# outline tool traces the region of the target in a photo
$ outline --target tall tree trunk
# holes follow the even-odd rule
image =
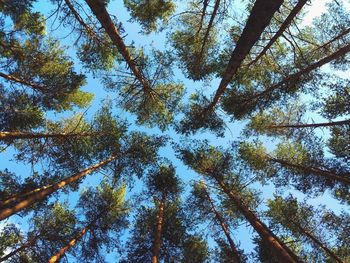
[[[38,237],[39,236],[36,236],[29,239],[29,240],[13,251],[9,253],[1,258],[0,257],[0,262],[3,262],[7,260],[13,256],[29,247],[31,247],[36,241]]]
[[[90,229],[91,225],[88,226],[84,228],[78,233],[76,237],[71,240],[67,245],[62,248],[54,255],[49,259],[48,263],[51,263],[58,262],[63,255],[80,240]]]
[[[203,26],[203,22],[205,17],[207,8],[210,0],[203,0],[203,7],[201,15],[201,17],[198,30],[197,29],[196,35],[198,35],[201,30]]]
[[[208,26],[205,33],[202,44],[201,49],[199,55],[199,59],[198,64],[201,64],[204,51],[205,47],[209,37],[210,32],[213,26],[215,18],[217,14],[220,4],[220,0],[216,0],[215,3],[213,11],[211,15],[210,22],[209,20]]]
[[[349,28],[345,30],[341,33],[330,40],[322,45],[322,46],[317,47],[315,50],[316,51],[320,49],[324,48],[330,44],[341,38],[349,33],[350,33],[350,28]]]
[[[205,110],[209,112],[213,111],[220,98],[226,89],[233,76],[237,71],[245,57],[249,54],[250,50],[259,39],[261,35],[264,30],[268,25],[274,14],[279,8],[282,4],[284,0],[256,0],[241,36],[238,41],[229,61],[221,81],[212,101]]]
[[[273,91],[279,89],[288,89],[289,87],[289,83],[295,83],[299,78],[305,74],[307,74],[316,69],[336,59],[349,52],[350,52],[350,44],[348,44],[330,55],[322,59],[295,73],[288,76],[281,81],[271,86],[263,91],[251,96],[248,98],[243,100],[242,102],[242,106],[243,108],[246,103],[249,103],[254,100],[256,100],[266,95],[267,95]]]
[[[274,125],[270,125],[266,127],[269,129],[274,129],[289,128],[293,128],[297,129],[302,128],[310,128],[327,127],[345,125],[350,125],[350,120],[344,120],[342,121],[337,121],[324,123],[320,123],[302,124],[290,124]]]
[[[159,257],[161,248],[162,238],[162,232],[164,217],[164,208],[166,199],[166,195],[164,193],[159,204],[157,219],[156,225],[156,229],[153,247],[152,254],[152,258],[151,262],[154,263],[158,263],[159,261]]]
[[[33,190],[31,194],[27,195],[25,198],[14,205],[10,207],[7,207],[0,209],[0,220],[6,219],[8,217],[28,207],[37,202],[42,200],[53,193],[62,188],[66,185],[76,181],[81,178],[114,160],[118,157],[113,156],[109,158],[84,170],[64,179],[58,183],[52,185],[37,189]]]
[[[204,191],[208,201],[210,202],[212,212],[213,212],[223,231],[227,239],[231,249],[231,251],[233,263],[240,263],[242,262],[240,256],[240,255],[232,238],[231,238],[229,230],[223,218],[219,212],[217,210],[209,194],[205,188]]]
[[[290,162],[275,158],[269,157],[270,160],[283,166],[295,169],[306,172],[313,173],[316,175],[326,178],[333,181],[337,181],[349,186],[350,186],[350,178],[349,174],[345,174],[349,177],[345,177],[335,174],[334,172],[325,170],[317,167],[311,167],[313,166],[307,167],[302,165],[290,163]]]
[[[231,191],[229,189],[223,181],[219,178],[215,177],[215,179],[221,188],[235,205],[236,207],[243,215],[250,224],[257,232],[264,241],[269,245],[276,255],[281,262],[286,263],[301,263],[302,261],[276,236],[273,233],[253,212],[249,210],[249,208],[245,205],[243,200],[237,195]]]
[[[10,75],[0,72],[0,77],[1,77],[9,81],[17,83],[30,87],[35,90],[39,91],[43,93],[50,92],[49,89],[36,83],[31,82],[26,80],[24,80],[12,75]]]
[[[86,1],[93,13],[99,21],[104,29],[111,39],[115,46],[116,46],[136,78],[141,84],[143,86],[144,92],[151,92],[151,86],[150,84],[136,64],[134,60],[128,50],[118,30],[107,11],[104,2],[105,1],[87,0]]]
[[[71,133],[34,133],[15,131],[3,131],[1,132],[0,133],[0,140],[4,140],[9,139],[13,140],[16,139],[35,139],[40,138],[44,139],[51,138],[58,138],[79,137],[85,137],[98,135],[98,133],[96,132],[91,132]]]
[[[313,235],[302,227],[301,225],[294,222],[292,222],[299,230],[299,231],[310,239],[318,246],[324,250],[327,254],[337,262],[342,263],[346,263],[343,261],[333,252],[325,245]]]
[[[288,27],[296,16],[301,10],[308,0],[299,0],[295,7],[292,10],[273,37],[272,37],[268,43],[257,57],[246,66],[248,67],[257,62],[261,57],[265,55],[268,50],[283,33]]]

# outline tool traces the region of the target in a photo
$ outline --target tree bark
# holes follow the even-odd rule
[[[350,28],[347,29],[338,35],[336,36],[332,39],[325,43],[321,46],[318,47],[314,50],[316,51],[320,49],[324,48],[335,41],[346,35],[350,32]]]
[[[63,255],[72,247],[90,230],[91,225],[82,229],[75,238],[72,239],[67,245],[62,248],[53,256],[49,259],[48,263],[51,263],[58,262]]]
[[[105,1],[87,0],[86,1],[93,13],[100,22],[102,26],[111,39],[113,43],[118,49],[121,54],[136,78],[142,85],[145,92],[151,92],[151,86],[147,79],[146,79],[141,71],[137,66],[134,60],[128,50],[117,28],[108,13],[103,2]]]
[[[35,83],[21,79],[15,76],[6,74],[1,72],[0,73],[0,77],[1,77],[9,81],[17,83],[28,86],[35,90],[39,91],[43,93],[49,92],[49,89],[36,83]]]
[[[40,138],[38,139],[57,138],[80,137],[85,137],[98,135],[98,133],[96,132],[91,132],[71,133],[34,133],[15,131],[4,131],[0,132],[0,140],[4,140],[9,139],[13,140],[16,139],[35,139]]]
[[[29,240],[13,251],[6,255],[1,258],[0,257],[0,262],[3,262],[7,260],[18,253],[33,245],[37,239],[39,237],[37,236],[30,238]]]
[[[62,188],[66,185],[78,180],[79,179],[96,170],[107,164],[117,158],[115,155],[109,158],[84,170],[64,179],[58,183],[48,186],[41,188],[35,189],[22,200],[10,207],[7,207],[0,209],[0,220],[6,219],[8,217],[28,207],[37,202],[42,200],[53,193]]]
[[[154,241],[152,253],[152,258],[151,262],[154,263],[158,263],[160,254],[162,239],[162,232],[164,217],[164,209],[166,198],[165,194],[163,194],[162,198],[159,204],[156,226],[156,229]]]
[[[199,60],[198,64],[200,64],[203,59],[202,58],[207,41],[212,27],[220,5],[220,0],[216,0],[213,11],[204,36],[203,41],[200,52],[199,56]]]
[[[271,248],[275,253],[279,260],[284,263],[301,263],[302,261],[276,236],[272,232],[251,210],[246,206],[241,198],[230,190],[222,180],[216,177],[214,178],[221,188],[227,195],[250,224],[257,232],[260,236]]]
[[[275,84],[261,92],[259,92],[256,94],[242,101],[242,106],[243,108],[246,103],[249,103],[254,100],[256,100],[268,94],[277,89],[288,89],[289,85],[287,84],[296,82],[302,75],[307,74],[313,70],[314,70],[332,61],[349,52],[350,52],[350,44],[348,44],[330,55],[301,70],[295,73],[288,76],[281,81]]]
[[[299,230],[299,231],[310,239],[318,246],[324,250],[328,255],[336,261],[340,263],[346,263],[343,261],[333,252],[325,245],[314,236],[302,227],[301,225],[294,222],[292,222]]]
[[[307,172],[313,173],[319,176],[326,178],[330,180],[337,181],[349,186],[350,186],[350,177],[344,177],[336,174],[330,171],[324,170],[320,168],[316,167],[306,167],[302,165],[296,164],[291,163],[283,160],[270,157],[269,158],[270,160],[283,166],[288,167]]]
[[[290,124],[274,125],[270,125],[266,127],[269,129],[274,129],[289,128],[293,128],[297,129],[302,128],[310,128],[327,127],[345,125],[350,125],[350,120],[344,120],[342,121],[337,121],[324,123],[320,123],[302,124]]]
[[[245,57],[246,57],[255,43],[259,40],[260,36],[269,23],[275,13],[283,3],[283,0],[256,0],[241,36],[238,41],[229,61],[223,77],[216,92],[212,101],[207,108],[206,111],[210,112],[214,109],[220,98],[226,89],[233,76],[237,71]]]
[[[292,10],[273,37],[272,37],[268,43],[257,57],[246,66],[248,67],[257,62],[261,57],[265,55],[268,50],[283,33],[288,27],[296,16],[301,10],[308,0],[299,0],[295,7]]]
[[[204,191],[208,201],[210,202],[211,209],[214,214],[224,233],[227,239],[231,249],[233,263],[240,263],[242,262],[240,256],[240,255],[232,238],[231,238],[229,230],[223,218],[219,212],[217,211],[212,199],[211,198],[208,192],[207,192],[205,188]]]

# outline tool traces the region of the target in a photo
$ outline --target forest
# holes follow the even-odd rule
[[[74,262],[168,263],[350,263],[350,0],[51,0],[0,0],[0,262],[17,263]]]

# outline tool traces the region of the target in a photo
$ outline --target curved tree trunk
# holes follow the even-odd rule
[[[222,79],[212,101],[207,108],[206,111],[210,112],[213,111],[220,98],[226,89],[233,76],[237,71],[245,57],[249,54],[250,50],[259,39],[261,35],[264,30],[268,25],[274,14],[279,8],[282,4],[284,0],[256,0],[246,24],[228,63]]]
[[[7,260],[18,253],[33,245],[36,241],[38,237],[39,236],[34,236],[36,237],[31,238],[26,242],[19,247],[13,251],[6,255],[1,258],[0,257],[0,262],[3,262]]]
[[[283,166],[288,167],[302,171],[303,171],[316,174],[316,175],[324,177],[330,180],[337,181],[349,186],[350,186],[350,176],[348,177],[344,177],[336,174],[330,171],[324,170],[317,167],[307,167],[302,165],[296,164],[291,163],[283,160],[269,157],[271,161],[281,164]]]
[[[227,239],[231,249],[233,263],[240,263],[242,262],[240,256],[240,255],[232,238],[231,238],[229,230],[223,218],[219,212],[217,211],[212,199],[206,189],[204,189],[207,199],[210,203],[212,212],[214,213],[216,218],[220,225]]]
[[[265,55],[268,50],[283,33],[288,27],[296,16],[301,10],[308,0],[299,0],[295,7],[292,10],[288,16],[282,24],[279,29],[275,34],[257,57],[246,66],[248,67],[257,62],[261,57]]]
[[[41,138],[45,139],[50,138],[58,138],[79,137],[86,137],[98,135],[98,133],[96,132],[91,132],[71,133],[34,133],[15,131],[3,131],[1,132],[0,133],[0,140],[4,140],[9,139],[13,140],[16,139],[34,139]]]
[[[289,128],[293,128],[297,129],[302,128],[310,128],[327,127],[345,125],[350,125],[350,120],[344,120],[342,121],[337,121],[324,123],[320,123],[302,124],[290,124],[274,125],[270,125],[266,127],[269,129],[274,129]]]
[[[163,194],[162,198],[159,204],[156,226],[156,229],[154,242],[152,252],[152,257],[151,262],[154,263],[158,263],[159,261],[159,257],[161,248],[162,238],[162,232],[164,217],[164,209],[166,198],[167,197]]]
[[[255,214],[254,212],[250,211],[248,207],[245,205],[243,200],[237,195],[232,192],[220,178],[214,178],[217,182],[221,188],[235,205],[236,207],[260,236],[270,247],[274,252],[280,261],[284,263],[301,263],[302,261],[276,236],[272,232]]]
[[[117,158],[115,155],[109,158],[84,170],[64,179],[58,183],[31,191],[32,193],[27,195],[23,200],[21,200],[13,206],[0,209],[0,220],[6,219],[8,217],[28,207],[37,202],[42,200],[53,193],[62,188],[66,185],[78,180],[79,179],[96,170],[107,164]]]
[[[102,26],[111,39],[114,45],[116,46],[136,78],[141,84],[145,92],[151,92],[151,86],[150,84],[136,64],[134,60],[128,50],[118,30],[107,11],[104,2],[105,1],[87,0],[86,1],[93,13],[100,22]]]
[[[51,263],[58,262],[63,255],[72,247],[88,232],[91,226],[90,226],[83,228],[78,234],[78,235],[70,241],[67,245],[62,248],[54,255],[49,259],[48,263]]]

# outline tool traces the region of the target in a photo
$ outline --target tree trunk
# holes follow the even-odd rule
[[[208,38],[214,22],[214,20],[217,14],[217,12],[219,8],[220,4],[220,0],[216,0],[212,14],[205,33],[203,41],[200,52],[199,57],[198,65],[199,64],[200,64],[203,59],[202,58],[204,52],[205,46],[207,42]]]
[[[159,261],[159,257],[161,248],[162,238],[162,230],[164,218],[164,209],[166,198],[165,194],[163,194],[162,198],[159,204],[159,208],[158,212],[156,225],[156,229],[153,247],[152,254],[152,258],[151,262],[154,263],[158,263]]]
[[[243,215],[250,224],[257,232],[264,241],[269,245],[276,255],[281,262],[286,263],[300,263],[302,262],[283,242],[279,240],[277,236],[275,236],[269,228],[251,211],[249,209],[244,203],[240,197],[232,192],[221,179],[215,177],[215,179],[222,189],[232,201],[238,209]]]
[[[105,7],[104,1],[86,0],[86,2],[89,6],[93,13],[100,22],[102,26],[111,39],[115,46],[116,46],[136,78],[142,85],[145,92],[150,92],[151,88],[150,83],[145,78],[143,74],[137,66],[134,60],[128,50],[117,28],[108,13]]]
[[[15,131],[3,131],[1,132],[0,133],[0,140],[4,140],[8,139],[12,140],[17,139],[32,139],[41,138],[45,139],[50,138],[58,138],[79,137],[85,137],[98,135],[98,133],[96,132],[91,132],[71,133],[34,133]]]
[[[292,222],[299,230],[299,231],[310,239],[318,246],[324,250],[327,254],[337,262],[342,263],[346,263],[343,261],[333,252],[325,245],[314,236],[302,227],[301,225],[294,222]]]
[[[347,29],[338,35],[336,36],[332,39],[325,43],[321,46],[318,47],[314,50],[316,51],[320,49],[324,48],[335,41],[346,35],[350,32],[350,28]]]
[[[295,129],[304,128],[310,128],[327,127],[345,125],[350,125],[350,120],[344,120],[342,121],[338,121],[323,123],[302,124],[293,124],[271,125],[267,126],[268,129],[272,129],[289,128],[297,128]]]
[[[28,207],[37,202],[42,200],[53,193],[62,188],[66,185],[78,180],[79,179],[107,164],[117,158],[115,155],[109,158],[84,170],[64,179],[58,183],[48,186],[41,188],[35,189],[22,200],[10,207],[7,207],[0,209],[0,220],[6,219],[8,217]]]
[[[58,262],[62,256],[82,238],[90,229],[91,225],[82,229],[75,238],[72,239],[67,245],[62,248],[53,256],[49,259],[48,263],[51,263]]]
[[[265,55],[268,50],[283,33],[288,27],[296,16],[301,10],[308,0],[299,0],[295,7],[292,10],[279,29],[264,48],[260,54],[252,61],[246,66],[248,67],[257,62],[261,57]]]
[[[274,14],[279,8],[282,4],[284,0],[256,0],[241,36],[238,41],[229,61],[221,81],[212,101],[207,108],[206,111],[210,112],[213,111],[220,98],[226,89],[233,76],[237,71],[245,57],[249,54],[250,50],[259,39],[261,34],[268,25]]]
[[[18,253],[33,245],[37,239],[39,237],[37,236],[30,238],[27,242],[23,244],[19,247],[13,251],[6,255],[1,258],[0,257],[0,262],[3,262],[7,260]]]
[[[1,77],[9,81],[14,82],[28,86],[35,90],[39,91],[43,93],[49,92],[49,89],[45,87],[35,83],[21,79],[15,76],[5,74],[5,73],[0,72],[0,77]]]
[[[336,59],[349,52],[350,52],[350,44],[348,44],[330,55],[299,71],[298,72],[288,76],[281,81],[275,84],[261,92],[259,92],[256,94],[242,101],[242,107],[247,103],[249,103],[254,100],[256,100],[268,94],[277,89],[288,89],[289,87],[288,83],[293,83],[297,81],[302,75],[310,73],[311,71],[316,69]]]
[[[349,186],[350,186],[350,177],[344,177],[336,174],[330,171],[324,170],[317,167],[306,167],[302,165],[296,164],[291,163],[283,160],[270,157],[269,157],[271,161],[281,164],[283,166],[288,167],[307,172],[313,173],[319,176],[326,178],[330,180],[337,181]]]
[[[212,199],[211,198],[208,192],[204,189],[207,199],[210,203],[212,212],[214,213],[216,218],[220,225],[227,239],[230,246],[232,255],[233,263],[240,263],[242,262],[240,256],[240,255],[232,238],[231,238],[229,230],[223,218],[219,212],[217,211]]]

